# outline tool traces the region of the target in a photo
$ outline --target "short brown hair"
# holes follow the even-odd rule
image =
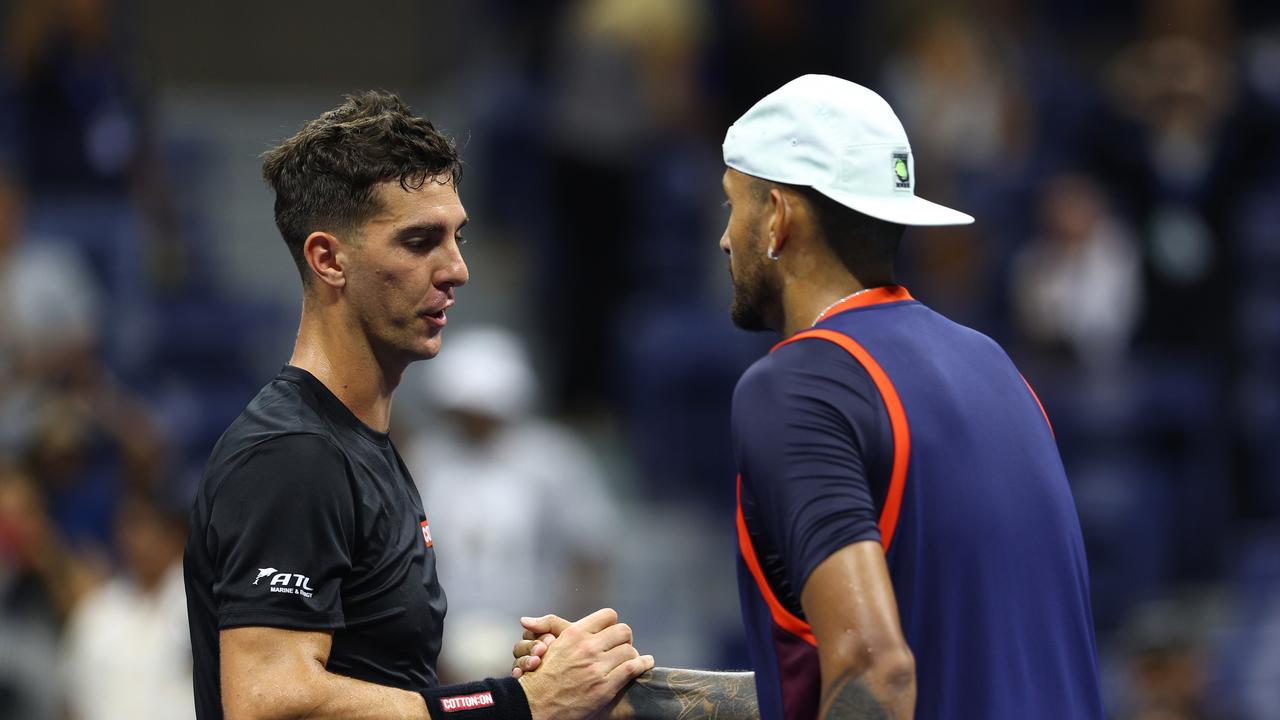
[[[419,189],[432,177],[447,176],[455,187],[461,182],[461,162],[454,142],[425,119],[414,115],[397,95],[381,91],[368,91],[347,96],[342,104],[306,124],[298,133],[263,154],[263,177],[275,193],[274,213],[277,226],[306,284],[310,274],[302,251],[305,240],[313,232],[320,229],[353,230],[382,210],[374,190],[379,183],[397,179],[404,190]]]
[[[905,230],[904,226],[875,218],[847,207],[824,195],[812,187],[774,182],[752,177],[751,191],[758,203],[767,201],[771,187],[788,189],[800,196],[810,207],[823,239],[848,270],[857,277],[865,271],[892,265]]]

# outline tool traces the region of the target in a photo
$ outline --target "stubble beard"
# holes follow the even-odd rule
[[[781,301],[781,289],[775,274],[761,262],[746,267],[738,276],[734,274],[731,267],[730,272],[734,293],[730,310],[731,320],[736,327],[751,332],[775,331],[769,319],[776,314]]]

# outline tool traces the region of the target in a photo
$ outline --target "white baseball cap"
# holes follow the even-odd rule
[[[844,206],[884,221],[911,226],[939,226],[971,224],[974,217],[915,196],[915,161],[903,125],[887,102],[872,90],[838,77],[810,74],[794,79],[756,103],[729,128],[722,146],[725,165],[760,179],[812,188]]]
[[[423,377],[427,394],[442,408],[452,410],[469,410],[509,421],[520,419],[532,410],[537,392],[537,381],[529,356],[519,338],[504,328],[481,326],[464,329],[450,336],[439,356],[429,364]]]

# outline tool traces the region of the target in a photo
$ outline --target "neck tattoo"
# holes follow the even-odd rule
[[[811,325],[815,325],[821,320],[825,314],[837,306],[844,302],[867,292],[874,288],[863,288],[863,289],[856,291],[837,300],[820,312],[815,318]]]

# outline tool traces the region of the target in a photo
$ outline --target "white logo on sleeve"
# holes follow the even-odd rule
[[[260,568],[258,575],[252,584],[257,585],[260,580],[268,576],[272,576],[269,584],[271,593],[295,594],[305,598],[313,597],[314,590],[310,585],[311,581],[310,577],[299,574],[286,572],[278,572],[276,568]]]

